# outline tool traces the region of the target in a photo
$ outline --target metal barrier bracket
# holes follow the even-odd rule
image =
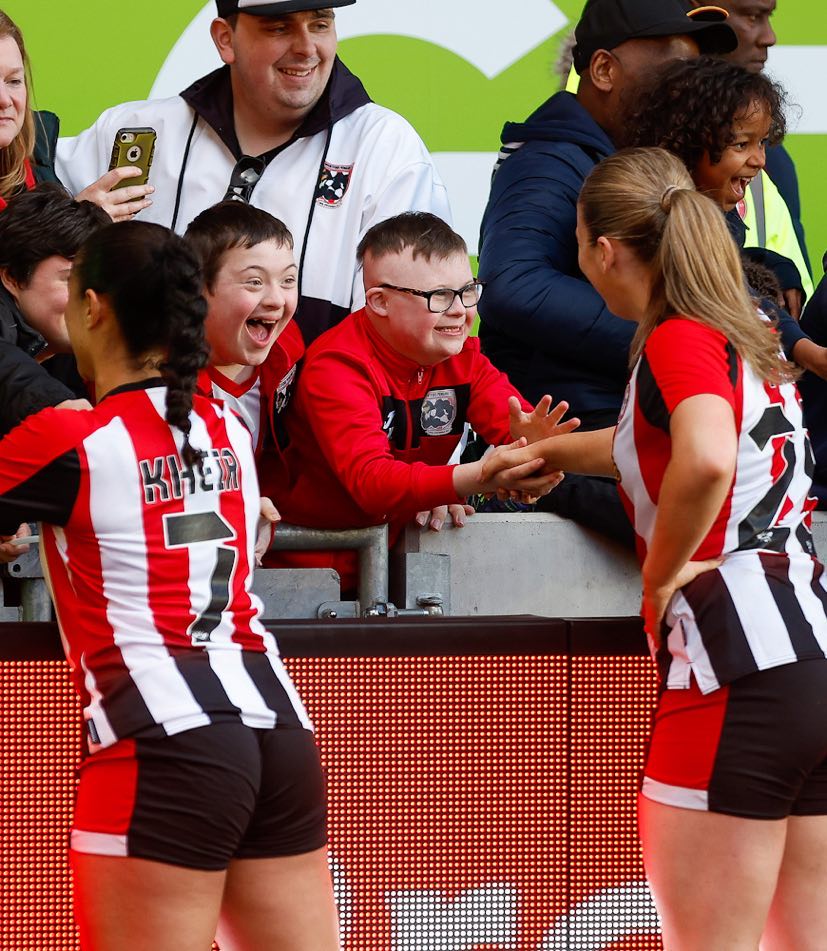
[[[360,602],[356,601],[328,601],[319,605],[317,613],[318,618],[324,620],[329,620],[347,618],[359,618],[361,615]]]

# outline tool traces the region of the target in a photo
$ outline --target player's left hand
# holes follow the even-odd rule
[[[661,626],[668,605],[676,590],[685,586],[702,574],[720,567],[723,562],[722,558],[687,562],[672,580],[667,583],[656,586],[647,584],[645,564],[643,571],[643,591],[641,605],[641,612],[644,622],[644,629],[658,648],[661,643]]]

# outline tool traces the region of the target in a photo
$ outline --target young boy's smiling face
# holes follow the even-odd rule
[[[216,278],[205,294],[209,309],[205,325],[211,363],[226,375],[237,381],[242,380],[266,359],[274,343],[294,314],[298,300],[297,271],[292,249],[269,239],[250,248],[234,247],[224,253]]]
[[[440,289],[461,290],[474,282],[467,254],[456,253],[444,258],[432,256],[430,260],[421,255],[414,257],[409,247],[400,253],[386,254],[376,258],[367,253],[364,264],[369,314],[373,324],[388,343],[402,355],[422,366],[432,366],[459,353],[465,344],[477,312],[476,304],[467,308],[456,295],[447,310],[441,313],[431,312],[426,298],[408,292],[412,290],[427,292]],[[394,285],[395,289],[380,285]]]

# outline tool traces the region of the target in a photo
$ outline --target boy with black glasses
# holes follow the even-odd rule
[[[465,242],[444,221],[429,213],[405,213],[371,227],[359,245],[358,258],[363,268],[366,304],[309,347],[290,411],[285,417],[290,443],[286,455],[292,483],[274,494],[284,519],[298,525],[345,529],[389,523],[391,543],[409,520],[420,514],[420,525],[429,521],[429,514],[447,505],[456,525],[471,511],[463,502],[469,494],[495,491],[482,481],[480,462],[456,464],[471,427],[494,447],[525,435],[530,440],[575,428],[577,421],[559,422],[568,405],[562,403],[549,415],[550,399],[546,396],[534,410],[480,352],[478,339],[469,337],[482,287],[472,276]],[[332,566],[339,571],[345,591],[355,583],[355,560],[350,552],[278,555],[278,564]],[[535,477],[529,488],[542,495],[558,481],[556,473]],[[440,526],[445,513],[430,517],[432,529]],[[511,472],[512,478],[535,474]]]

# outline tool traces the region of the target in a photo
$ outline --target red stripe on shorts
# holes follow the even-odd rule
[[[726,685],[706,695],[702,695],[693,677],[689,690],[664,690],[658,703],[645,771],[646,776],[658,782],[673,786],[702,790],[708,789],[726,713],[729,689]]]
[[[80,778],[75,807],[73,825],[75,829],[91,832],[124,835],[129,831],[136,799],[138,771],[134,740],[122,740],[113,745],[87,757],[80,768]]]

